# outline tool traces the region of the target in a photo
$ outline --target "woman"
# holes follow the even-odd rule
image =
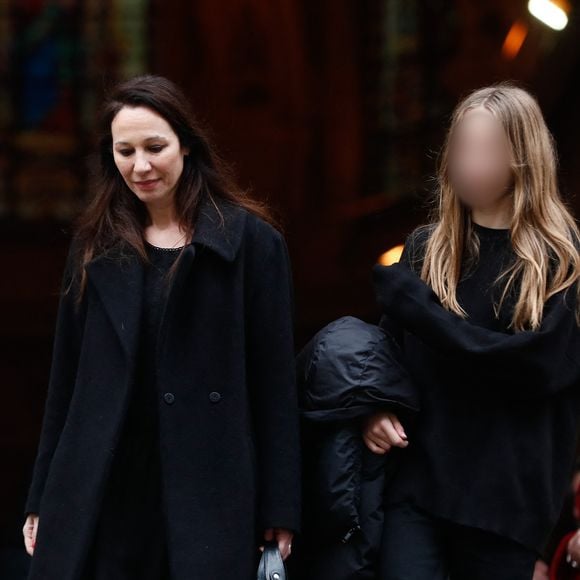
[[[141,76],[116,87],[104,109],[96,195],[79,220],[67,262],[57,322],[52,369],[38,454],[26,506],[25,543],[32,560],[29,579],[45,578],[106,580],[255,578],[260,545],[265,539],[276,539],[284,558],[289,554],[293,533],[299,527],[299,444],[293,354],[291,277],[285,241],[269,221],[267,210],[241,193],[192,116],[182,91],[162,77]]]
[[[552,141],[536,101],[526,91],[506,84],[475,91],[457,106],[441,158],[437,209],[432,223],[415,231],[407,240],[401,264],[374,268],[376,292],[385,314],[381,322],[401,340],[407,365],[421,394],[421,412],[415,425],[402,424],[393,413],[378,413],[366,419],[362,433],[368,448],[381,455],[396,447],[401,464],[387,493],[380,580],[530,579],[539,554],[559,514],[572,470],[580,404],[580,346],[578,280],[580,275],[579,236],[575,222],[559,196],[556,179],[556,163]]]

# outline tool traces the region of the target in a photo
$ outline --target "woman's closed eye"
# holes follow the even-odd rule
[[[165,149],[166,145],[152,145],[147,147],[147,151],[151,153],[156,154],[161,153]],[[129,157],[134,154],[135,150],[133,149],[122,149],[117,151],[121,155],[125,157]]]

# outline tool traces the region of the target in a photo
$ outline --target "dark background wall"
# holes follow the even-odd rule
[[[525,1],[361,0],[104,0],[1,0],[0,7],[0,373],[3,389],[0,423],[0,578],[19,578],[26,564],[20,534],[22,505],[37,443],[49,367],[58,288],[70,230],[70,219],[85,197],[96,110],[106,87],[118,79],[145,71],[166,75],[186,89],[199,116],[206,121],[225,157],[235,164],[241,183],[272,204],[284,224],[294,266],[298,347],[326,322],[347,313],[373,321],[377,318],[370,281],[370,269],[382,252],[403,241],[406,233],[423,220],[436,157],[451,108],[464,92],[499,80],[514,79],[537,94],[560,147],[562,190],[577,211],[580,201],[574,196],[580,184],[578,98],[580,73],[578,21],[579,6],[573,3],[568,28],[554,33],[527,13]],[[517,20],[528,30],[520,52],[511,59],[501,52],[507,33]]]

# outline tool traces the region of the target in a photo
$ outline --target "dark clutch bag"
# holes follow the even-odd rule
[[[287,580],[287,576],[283,560],[276,541],[267,541],[264,546],[264,550],[258,567],[257,580]]]

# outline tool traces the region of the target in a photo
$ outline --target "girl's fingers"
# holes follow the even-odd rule
[[[390,450],[390,446],[383,443],[379,446],[374,440],[367,436],[363,436],[363,439],[369,450],[374,453],[382,455],[386,453]]]
[[[397,416],[393,414],[389,414],[389,416],[393,425],[397,432],[403,440],[407,440],[407,436],[403,426]]]
[[[571,556],[576,561],[580,560],[580,533],[576,533],[571,539],[568,544],[568,552]]]
[[[396,416],[391,413],[381,413],[381,414],[370,417],[363,429],[363,437],[367,446],[372,452],[382,454],[390,450],[392,446],[397,446],[402,448],[407,447],[408,443],[406,434],[402,425]]]
[[[390,450],[393,444],[391,439],[380,426],[379,426],[367,432],[367,437],[377,446],[381,448],[386,451]]]
[[[391,446],[391,441],[386,432],[381,425],[377,425],[367,433],[367,436],[372,439],[375,444],[379,446]]]
[[[387,442],[391,445],[402,447],[407,446],[408,442],[401,437],[395,428],[393,424],[389,418],[384,418],[380,423],[380,428],[383,433],[382,439],[386,438]]]

